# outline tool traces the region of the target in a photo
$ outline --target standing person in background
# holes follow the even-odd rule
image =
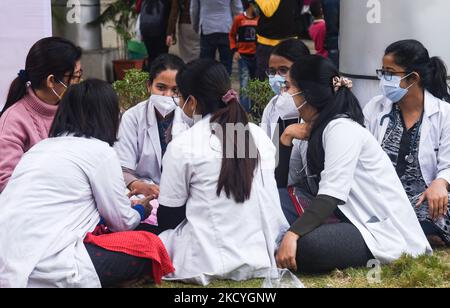
[[[145,45],[147,49],[149,65],[160,55],[163,54],[168,53],[169,48],[166,43],[167,36],[166,29],[167,31],[170,11],[170,0],[143,0],[140,12],[140,28]]]
[[[296,0],[252,0],[250,1],[257,4],[260,10],[260,18],[257,31],[257,38],[258,44],[256,53],[257,61],[257,76],[260,80],[264,80],[267,78],[266,71],[271,53],[275,46],[277,46],[281,41],[292,38],[296,38],[298,35],[298,17],[302,7],[302,1]]]
[[[190,6],[191,0],[172,0],[171,5],[171,9],[168,23],[166,44],[169,47],[178,43],[180,57],[187,63],[199,58],[200,52],[200,36],[193,30],[190,14]],[[176,28],[178,22],[178,35],[176,35]]]
[[[195,31],[201,35],[200,42],[201,49],[200,54],[200,58],[215,59],[217,50],[220,56],[220,61],[226,68],[230,76],[232,72],[232,53],[230,49],[229,35],[233,21],[233,18],[242,12],[242,5],[241,0],[191,0],[191,17],[193,25]]]
[[[239,63],[240,89],[246,88],[251,78],[252,79],[256,78],[256,41],[257,43],[256,34],[256,30],[259,18],[256,16],[256,12],[254,6],[249,4],[249,0],[242,0],[243,5],[245,12],[235,18],[230,34],[230,46],[233,53],[233,57],[234,61]],[[242,105],[248,113],[251,109],[251,102],[249,98],[241,95],[240,101]]]
[[[34,145],[47,137],[61,98],[69,85],[79,82],[82,72],[80,61],[82,53],[81,49],[65,39],[53,37],[42,39],[33,45],[28,54],[25,65],[25,69],[20,71],[19,76],[12,82],[4,109],[0,115],[0,193],[4,190],[16,166],[24,154],[30,150]]]
[[[316,54],[324,57],[328,59],[328,52],[325,47],[325,43],[327,30],[326,23],[324,19],[324,15],[321,0],[315,0],[311,2],[310,9],[311,13],[314,18],[314,22],[309,28],[309,33],[311,37],[315,44]]]
[[[322,0],[322,5],[324,16],[325,21],[327,26],[327,31],[325,45],[328,51],[330,60],[332,60],[336,67],[339,69],[339,39],[340,17],[340,0]]]

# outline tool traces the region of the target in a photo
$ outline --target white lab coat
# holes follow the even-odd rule
[[[261,129],[251,123],[251,133],[255,140],[260,154],[260,163],[253,182],[250,200],[238,205],[233,199],[227,198],[224,192],[218,197],[216,193],[218,180],[221,169],[222,157],[220,140],[211,133],[210,124],[210,115],[171,142],[163,161],[163,170],[159,203],[169,207],[180,207],[186,205],[186,220],[174,230],[165,231],[160,236],[166,247],[173,262],[176,272],[165,279],[206,285],[215,279],[245,280],[265,277],[271,268],[276,268],[275,253],[279,242],[289,226],[281,209],[277,187],[274,176],[276,149]]]
[[[279,132],[278,121],[280,117],[279,113],[276,107],[276,104],[278,100],[279,96],[277,95],[268,103],[263,112],[263,113],[260,126],[266,133],[268,137],[273,141],[275,136],[279,137],[278,136]]]
[[[133,230],[141,221],[140,215],[132,208],[129,200],[124,194],[125,187],[119,161],[114,150],[107,144],[96,139],[89,139],[68,136],[48,139],[39,143],[26,153],[16,168],[8,185],[0,197],[0,288],[5,287],[23,288],[28,287],[59,287],[63,288],[94,287],[101,287],[99,279],[83,241],[87,233],[94,231],[102,216],[113,231],[124,231]]]
[[[162,156],[162,152],[159,134],[158,124],[154,105],[149,100],[141,103],[126,111],[122,117],[118,136],[118,140],[114,146],[121,163],[121,166],[127,169],[132,170],[139,179],[159,185],[161,176]]]
[[[428,186],[437,178],[445,179],[450,184],[450,104],[435,97],[427,91],[425,91],[425,112],[421,130],[421,135],[419,147],[419,161],[421,170],[425,181]],[[383,117],[391,112],[393,104],[390,100],[381,96],[377,96],[368,103],[364,110],[364,114],[366,119],[366,126],[379,142],[381,144],[386,133],[389,123],[387,118],[381,126],[381,121]]]
[[[346,202],[338,207],[361,233],[367,245],[376,259],[384,263],[389,263],[398,259],[405,253],[415,257],[424,254],[431,254],[432,250],[424,234],[402,185],[388,156],[382,149],[373,136],[364,127],[349,119],[338,119],[331,122],[323,132],[323,143],[325,154],[325,167],[321,175],[321,180],[319,184],[319,195],[327,195]]]

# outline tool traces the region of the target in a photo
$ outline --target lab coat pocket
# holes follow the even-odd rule
[[[393,223],[390,218],[388,218],[379,222],[368,223],[366,224],[367,228],[372,235],[375,240],[376,248],[377,252],[373,252],[375,256],[379,254],[383,255],[387,261],[392,261],[399,258],[405,252],[407,247],[406,242],[403,236]]]

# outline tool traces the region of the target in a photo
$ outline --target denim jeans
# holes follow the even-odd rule
[[[216,52],[219,51],[220,61],[226,68],[231,77],[232,69],[232,53],[230,47],[229,37],[228,33],[214,33],[207,35],[201,35],[200,45],[201,47],[200,54],[200,58],[205,59],[216,59]]]
[[[240,88],[242,89],[248,86],[250,80],[256,78],[256,57],[254,56],[241,55],[241,58],[238,63],[239,65],[239,70]],[[247,112],[251,112],[251,103],[250,99],[246,96],[241,94],[240,98],[241,104]]]

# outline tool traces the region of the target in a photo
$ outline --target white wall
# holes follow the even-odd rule
[[[0,7],[1,16],[0,21],[0,109],[2,109],[6,100],[7,93],[11,82],[17,75],[20,69],[24,69],[25,65],[25,60],[29,50],[34,43],[44,37],[52,36],[51,9],[51,0],[28,0],[24,1],[10,0],[0,0]]]

